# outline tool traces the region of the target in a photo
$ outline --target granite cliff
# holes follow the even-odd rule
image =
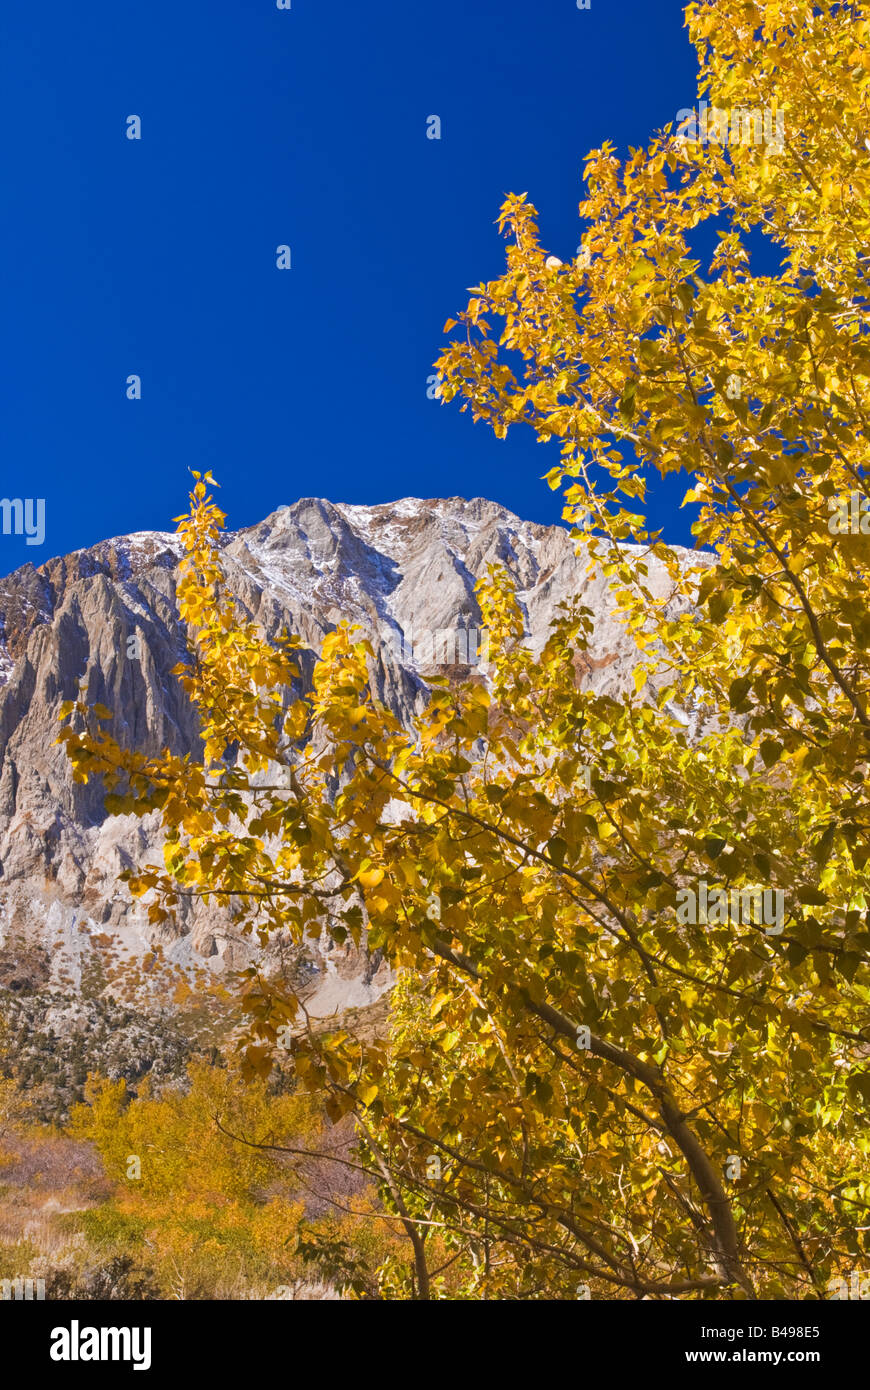
[[[64,753],[55,743],[59,707],[86,679],[90,696],[114,710],[114,735],[132,747],[185,752],[197,749],[196,717],[171,670],[187,650],[174,596],[181,545],[173,533],[140,533],[117,538],[35,567],[27,565],[0,581],[0,985],[17,990],[57,984],[76,990],[101,949],[140,961],[156,944],[179,969],[203,964],[220,974],[244,963],[249,950],[214,912],[201,906],[180,921],[177,933],[157,935],[118,879],[122,869],[155,858],[161,840],[155,818],[105,817],[99,787],[74,785]],[[636,658],[633,644],[613,618],[613,604],[603,576],[587,574],[587,562],[564,527],[529,524],[487,499],[410,499],[366,508],[307,498],[278,509],[257,525],[226,535],[223,556],[227,581],[244,611],[272,634],[287,625],[304,641],[303,679],[309,675],[322,637],[344,617],[365,627],[377,651],[377,694],[404,718],[427,696],[419,656],[450,666],[473,664],[480,620],[473,587],[491,561],[505,565],[517,586],[533,648],[542,645],[558,602],[576,593],[594,613],[594,638],[579,675],[599,690],[619,693]],[[367,1005],[387,983],[373,963],[336,950],[325,940],[323,950],[303,964],[319,1011]],[[667,576],[650,561],[650,581],[664,594]],[[446,634],[458,635],[452,653],[444,642]]]

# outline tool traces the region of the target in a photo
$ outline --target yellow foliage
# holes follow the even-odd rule
[[[603,1297],[823,1297],[828,1278],[866,1267],[870,1012],[870,809],[864,792],[870,727],[866,421],[870,418],[868,22],[859,9],[825,0],[715,0],[686,10],[703,95],[719,108],[783,113],[783,145],[688,142],[669,129],[621,163],[608,143],[587,158],[581,256],[553,269],[526,194],[508,196],[499,223],[509,239],[506,274],[477,288],[438,364],[442,400],[458,399],[501,437],[520,422],[561,450],[548,482],[565,488],[567,515],[643,653],[644,677],[619,699],[594,693],[578,675],[592,616],[579,601],[558,614],[538,660],[523,646],[524,613],[501,572],[490,571],[477,590],[491,651],[485,700],[477,683],[438,685],[410,733],[371,695],[369,647],[343,625],[327,638],[307,695],[289,701],[297,639],[272,644],[237,613],[221,587],[220,513],[199,480],[180,528],[187,554],[179,598],[195,659],[181,674],[204,726],[204,762],[129,752],[99,730],[82,697],[61,734],[79,778],[99,775],[127,793],[108,808],[161,812],[168,839],[165,867],[142,867],[131,881],[159,918],[192,880],[234,911],[242,930],[365,941],[401,973],[389,1039],[295,1031],[291,1051],[299,1083],[327,1096],[329,1116],[355,1115],[368,1165],[409,1249],[384,1259],[379,1276],[387,1296],[572,1297],[579,1280]],[[688,560],[644,527],[647,477],[684,471],[700,510],[694,530],[702,554]],[[279,1029],[300,1016],[299,1000],[250,971],[247,1074],[269,1075]],[[757,274],[745,240],[761,230],[782,255],[778,274]],[[692,253],[695,228],[724,221],[709,266]],[[275,764],[286,774],[285,786],[253,794],[251,778]],[[766,919],[740,906],[759,884],[777,906]],[[228,743],[240,745],[232,774],[219,762]]]

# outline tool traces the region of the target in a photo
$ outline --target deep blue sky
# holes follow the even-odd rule
[[[302,495],[371,504],[404,496],[485,495],[536,521],[558,521],[562,502],[540,479],[557,455],[521,430],[502,442],[457,409],[426,399],[426,380],[441,347],[443,322],[466,304],[465,288],[501,272],[505,254],[494,221],[506,191],[526,191],[540,210],[545,244],[565,259],[577,248],[583,156],[609,137],[625,152],[695,101],[695,56],[686,39],[681,0],[594,0],[590,11],[577,11],[575,0],[295,0],[287,13],[270,0],[86,0],[5,0],[0,15],[2,373],[0,496],[45,497],[48,535],[42,548],[0,535],[0,574],[122,532],[168,528],[185,506],[189,467],[214,470],[231,528],[246,525]],[[672,513],[684,479],[652,502],[651,514],[673,539],[686,539],[685,522]],[[126,400],[126,377],[141,375],[143,400]],[[293,270],[276,269],[276,246],[291,245]],[[142,140],[125,138],[129,114],[142,117]],[[441,116],[442,140],[426,139],[426,117]]]

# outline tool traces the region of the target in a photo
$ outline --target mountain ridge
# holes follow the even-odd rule
[[[117,875],[124,869],[152,859],[162,844],[156,817],[105,817],[99,787],[73,784],[63,750],[56,746],[58,709],[86,680],[90,697],[114,710],[113,732],[126,746],[195,754],[198,746],[197,718],[171,669],[184,658],[187,646],[174,595],[181,540],[171,532],[141,532],[113,538],[0,578],[0,979],[4,950],[43,950],[49,963],[49,982],[79,983],[99,939],[109,939],[122,955],[141,958],[158,946],[181,968],[207,962],[218,974],[246,963],[251,951],[214,912],[200,906],[183,912],[176,932],[149,927],[141,904],[131,901]],[[374,693],[407,721],[426,699],[426,684],[407,633],[461,632],[481,622],[473,587],[491,562],[504,564],[516,586],[531,648],[540,649],[559,601],[576,596],[593,610],[590,650],[577,658],[578,678],[601,692],[617,694],[626,687],[638,652],[616,618],[606,579],[588,571],[588,557],[564,527],[528,522],[486,498],[406,498],[367,507],[307,497],[281,506],[250,527],[224,534],[221,545],[226,581],[242,612],[273,636],[287,626],[302,638],[302,681],[307,686],[323,637],[345,618],[368,631],[375,653]],[[325,940],[311,969],[329,1007],[363,1006],[376,992],[368,963],[347,959]],[[647,583],[664,597],[670,582],[660,562],[649,556]],[[444,666],[467,672],[467,651],[458,648],[460,659]]]

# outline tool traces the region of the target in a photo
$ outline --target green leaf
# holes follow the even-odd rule
[[[547,842],[547,851],[549,856],[560,868],[564,861],[568,846],[564,839],[556,835]]]
[[[750,677],[740,677],[733,681],[729,688],[729,703],[732,709],[737,709],[743,704],[752,685],[752,681]]]
[[[772,767],[781,757],[783,750],[783,745],[772,739],[766,739],[761,743],[759,751],[766,768]]]
[[[729,590],[721,590],[711,595],[708,601],[708,607],[711,620],[716,624],[723,622],[733,603],[733,592]]]
[[[827,904],[829,900],[827,896],[818,889],[811,887],[803,887],[798,890],[796,896],[799,902],[806,905],[818,905],[823,906]]]

